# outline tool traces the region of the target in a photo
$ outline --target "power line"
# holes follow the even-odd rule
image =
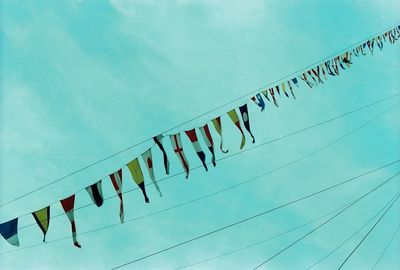
[[[351,114],[365,109],[388,100],[392,99],[400,95],[400,93],[398,93],[379,100],[360,107],[350,111],[333,117],[328,119],[309,126],[287,134],[271,140],[265,142],[253,147],[232,154],[222,157],[216,161],[221,161],[241,154],[275,142],[306,131],[319,126],[323,125]],[[333,144],[341,140],[365,126],[367,125],[397,105],[398,103],[396,104],[383,111],[383,112],[365,123],[358,128],[343,137],[338,138],[338,141],[334,141]],[[175,177],[184,173],[182,170],[181,172],[165,177],[156,182],[162,182]],[[92,202],[87,204],[76,208],[75,211],[77,211],[92,205]],[[123,192],[125,194],[139,189],[136,187]],[[31,223],[31,224],[23,226],[19,229],[24,229],[24,228],[33,226],[37,223]],[[192,171],[203,167],[202,165],[197,166],[192,168],[189,170]],[[117,197],[117,195],[113,195],[104,199],[105,200],[109,200],[109,199]],[[52,217],[53,218],[59,217],[64,215],[64,213],[61,213]],[[19,217],[27,216],[31,214],[31,212],[27,212]],[[58,203],[58,200],[48,205],[52,205]],[[153,185],[152,181],[151,183],[146,183],[146,186]],[[75,192],[75,194],[85,189],[85,188]],[[315,154],[313,151],[310,155]],[[108,175],[101,178],[108,177]],[[46,221],[45,219],[40,221]],[[329,145],[324,148],[331,146]]]
[[[345,259],[339,267],[338,270],[342,269],[345,264],[351,257],[355,252],[362,244],[365,240],[376,227],[388,212],[392,207],[399,197],[398,195],[397,197],[385,211],[371,228],[364,236],[361,240]]]
[[[326,259],[343,246],[355,236],[358,234],[380,214],[390,203],[394,201],[396,196],[386,204],[384,208],[383,208],[377,213],[372,217],[357,230],[351,235],[341,243],[335,248],[323,257],[313,264],[309,266],[306,270],[309,270],[313,268],[319,264]]]
[[[201,260],[200,261],[183,266],[173,269],[176,270],[183,269],[197,265],[201,264],[233,254],[248,249],[266,242],[277,238],[297,230],[303,227],[316,222],[326,217],[331,215],[350,204],[352,203],[350,202],[324,215],[310,221],[302,224],[291,229],[287,230],[283,232],[267,238],[250,244],[246,246],[229,251],[220,255]],[[379,215],[395,198],[397,196],[394,196],[390,201],[386,203],[386,205],[377,212],[374,216],[370,218],[368,222],[364,224],[363,228]]]
[[[257,214],[238,221],[211,231],[190,239],[160,250],[136,259],[130,261],[112,268],[112,270],[118,269],[137,262],[173,249],[186,244],[216,233],[224,230],[238,225],[254,219],[277,210],[298,202],[309,198],[349,182],[349,180],[347,180],[334,185],[333,185],[310,194],[294,200],[284,204]],[[340,214],[360,200],[384,185],[400,173],[400,171],[394,175],[389,178],[359,198],[348,206],[342,210],[332,218],[322,224],[325,224],[332,219]]]
[[[270,83],[235,99],[217,107],[199,115],[182,123],[175,126],[164,131],[158,134],[164,134],[184,125],[185,125],[211,113],[227,106],[244,98],[256,93],[285,79],[290,78],[295,75],[311,67],[321,63],[343,52],[367,41],[374,37],[382,34],[392,29],[398,25],[398,23],[386,29],[367,38],[365,38],[351,45],[332,54],[305,67],[299,69],[292,73]],[[71,172],[59,178],[53,180],[48,183],[37,188],[29,192],[20,195],[0,205],[2,207],[9,204],[49,186],[96,165],[114,157],[131,149],[135,147],[151,140],[153,138],[142,140],[142,141],[133,145],[127,147],[110,155],[89,164],[81,168]]]
[[[253,270],[259,269],[259,268],[273,259],[282,253],[314,232],[331,221],[345,211],[356,203],[376,190],[381,187],[395,177],[400,174],[400,171],[395,174],[371,190],[360,197],[354,202],[329,219],[310,231],[293,242],[261,263],[261,264],[257,265]]]
[[[384,249],[377,260],[374,265],[371,269],[372,270],[374,270],[381,260],[389,247],[397,234],[398,233],[400,228],[400,223],[397,227],[397,228],[392,235],[392,236],[388,242]]]

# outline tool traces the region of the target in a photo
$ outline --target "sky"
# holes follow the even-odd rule
[[[399,23],[398,18],[399,2],[395,0],[277,1],[215,1],[207,0],[143,1],[114,0],[108,1],[11,1],[1,1],[0,84],[0,205],[91,163],[151,137],[244,95]],[[212,193],[284,165],[336,140],[391,108],[369,124],[323,150],[257,180],[189,204],[107,229],[78,236],[82,249],[72,246],[70,225],[65,215],[51,219],[47,239],[50,243],[27,249],[21,248],[41,243],[42,235],[37,225],[19,230],[20,249],[0,240],[0,269],[108,269],[267,210],[394,161],[400,158],[400,113],[399,98],[394,98],[326,124],[220,161],[206,173],[202,168],[192,171],[187,181],[182,174],[159,183],[164,196],[160,198],[152,185],[147,187],[151,203],[145,204],[139,190],[124,194],[125,219],[134,219]],[[257,145],[384,98],[399,93],[399,45],[386,45],[381,53],[377,48],[372,56],[354,59],[354,65],[338,77],[331,78],[323,85],[310,89],[304,83],[296,92],[296,100],[278,97],[279,109],[268,103],[264,113],[252,103],[248,104],[251,126]],[[280,233],[324,215],[352,201],[399,171],[400,165],[396,164],[338,188],[126,267],[126,269],[174,269],[234,250]],[[305,269],[332,250],[379,211],[400,189],[398,176],[328,224],[271,261],[261,269]],[[33,217],[26,214],[51,204],[52,216],[64,213],[58,201],[103,178],[104,197],[113,196],[115,192],[107,176],[154,145],[150,140],[139,146],[0,208],[0,223],[20,215],[19,227],[34,223]],[[186,269],[251,269],[318,225],[319,220],[291,233],[234,254]],[[344,269],[371,269],[400,222],[398,201],[346,264]],[[100,208],[93,205],[75,212],[77,232],[84,232],[119,222],[119,200],[113,197]],[[214,117],[222,115],[224,145],[233,153],[239,152],[240,134],[224,113],[247,102],[246,97],[172,130],[169,135],[203,125]],[[314,269],[337,268],[373,223]],[[399,267],[400,236],[398,234],[376,269],[395,269]],[[183,171],[167,137],[163,141],[170,159],[172,175]],[[182,134],[183,146],[191,167],[201,165],[186,135]],[[165,178],[161,153],[155,146],[152,150],[157,180]],[[76,194],[75,208],[90,203],[90,198],[84,190]],[[133,189],[135,185],[125,166],[123,172],[124,190]],[[221,140],[210,125],[215,144]],[[216,147],[217,159],[227,156]],[[247,133],[246,150],[253,146]],[[144,167],[145,183],[151,182]],[[201,142],[209,161],[210,156]],[[66,239],[51,243],[61,237]]]

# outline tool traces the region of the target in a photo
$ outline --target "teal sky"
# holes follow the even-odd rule
[[[48,183],[57,178],[201,114],[293,72],[398,23],[399,0],[276,1],[213,1],[209,0],[149,1],[114,0],[110,1],[5,1],[0,2],[1,30],[0,51],[0,204]],[[328,148],[299,162],[253,182],[188,205],[109,229],[78,236],[82,249],[74,248],[71,239],[0,255],[0,269],[108,269],[287,202],[400,158],[400,104],[370,124]],[[249,104],[250,120],[257,144],[276,138],[399,92],[400,45],[386,43],[382,53],[376,48],[374,55],[355,59],[352,67],[337,78],[329,78],[324,85],[311,89],[304,84],[296,90],[297,100],[280,97],[278,110],[268,103],[263,113],[253,104]],[[396,103],[395,98],[333,122],[222,161],[206,173],[203,169],[192,171],[188,181],[181,175],[159,184],[164,195],[161,199],[152,185],[147,187],[151,204],[145,204],[139,190],[124,194],[126,219],[142,216],[216,191],[287,163],[307,154],[356,128]],[[321,216],[357,198],[399,170],[397,164],[329,192],[132,265],[126,269],[173,269],[233,250],[287,230]],[[361,202],[323,228],[270,262],[264,269],[305,269],[333,249],[383,207],[400,188],[398,177],[389,184]],[[0,222],[37,210],[68,196],[107,175],[139,155],[153,143],[149,142],[1,208]],[[318,224],[314,223],[292,233],[238,253],[187,269],[251,269]],[[346,265],[345,269],[371,269],[399,222],[400,201],[398,202]],[[75,212],[78,233],[118,222],[119,200],[115,198],[107,201],[101,208],[91,206]],[[315,269],[336,269],[364,234],[359,234]],[[239,151],[240,135],[227,116],[223,116],[224,142],[231,154]],[[400,239],[399,234],[376,269],[399,269]],[[48,241],[70,235],[70,226],[66,216],[50,220]],[[40,243],[43,235],[36,225],[19,231],[21,247]],[[176,131],[203,125],[206,121],[244,103],[243,99],[186,125]],[[191,168],[201,164],[186,136],[181,136]],[[163,141],[170,157],[172,174],[182,169],[168,139]],[[161,153],[153,147],[156,178],[165,178]],[[116,194],[109,179],[103,178],[103,192],[106,197]],[[79,192],[74,207],[90,203],[87,192]],[[124,191],[135,187],[128,171],[124,167]],[[19,227],[35,222],[29,214],[19,220]],[[0,239],[0,253],[16,249]],[[52,216],[63,212],[60,203],[52,205]],[[219,136],[212,130],[215,144],[219,144]],[[217,149],[217,159],[225,156]],[[246,147],[252,147],[248,136]],[[146,182],[150,182],[145,170]]]

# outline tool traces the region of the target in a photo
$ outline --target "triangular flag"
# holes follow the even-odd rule
[[[289,97],[288,93],[286,91],[286,87],[284,82],[282,82],[281,85],[282,90],[287,98],[288,97]]]
[[[220,136],[221,137],[220,150],[224,153],[226,153],[230,150],[223,150],[223,144],[222,127],[221,120],[220,116],[215,118],[212,121],[214,127],[217,132]]]
[[[318,81],[318,82],[323,84],[323,82],[320,76],[321,70],[320,72],[320,67],[318,66],[315,68],[314,68],[311,70],[313,74],[317,77]]]
[[[4,239],[8,241],[8,243],[15,246],[19,246],[18,231],[18,218],[16,218],[14,219],[0,224],[0,233],[4,238]]]
[[[251,98],[251,99],[255,104],[261,108],[261,110],[262,112],[265,108],[265,103],[260,93],[257,94]]]
[[[273,102],[276,107],[280,107],[279,106],[277,102],[275,97],[274,90],[273,88],[269,88],[269,92],[272,98]]]
[[[180,133],[176,133],[178,134],[170,135],[170,137],[171,143],[175,153],[179,159],[181,163],[181,164],[184,169],[186,173],[186,179],[188,178],[189,174],[189,164],[185,155],[183,151],[183,148],[181,140]]]
[[[156,181],[155,174],[154,176],[153,162],[151,150],[151,148],[150,148],[142,154],[142,157],[145,164],[147,168],[151,179],[155,186],[155,187],[159,193],[159,194],[161,198],[162,194],[158,185]]]
[[[48,230],[50,218],[50,206],[48,206],[44,208],[36,211],[32,213],[33,216],[39,227],[43,233],[43,242],[45,242],[45,238]]]
[[[73,195],[69,197],[60,201],[61,204],[71,224],[72,236],[74,245],[79,248],[81,248],[81,246],[78,242],[77,240],[76,227],[74,217],[74,209],[75,195]]]
[[[122,169],[119,169],[119,170],[109,175],[110,178],[112,182],[114,189],[115,189],[120,200],[120,215],[119,213],[121,223],[125,222],[124,221],[124,208],[123,204],[122,187]]]
[[[306,73],[303,73],[301,79],[305,82],[306,82],[309,87],[312,88],[313,86],[313,85],[308,79]]]
[[[296,97],[294,93],[292,85],[290,81],[287,81],[287,83],[289,87],[291,93],[294,99],[296,99]]]
[[[102,180],[100,180],[94,184],[90,186],[86,187],[86,189],[94,204],[99,207],[102,206],[104,199],[103,200],[102,187]]]
[[[140,165],[138,158],[135,159],[127,164],[127,166],[131,174],[134,181],[138,186],[141,190],[143,194],[146,203],[150,202],[149,201],[149,199],[146,193],[144,181],[144,179]]]
[[[233,109],[227,113],[230,118],[232,121],[236,126],[239,130],[241,132],[242,136],[240,147],[240,149],[243,149],[244,146],[246,141],[245,136],[240,124],[239,118],[237,114],[235,109]]]
[[[164,165],[166,174],[168,175],[169,173],[169,168],[170,164],[168,158],[168,157],[165,150],[163,146],[162,139],[164,137],[161,133],[160,135],[153,137],[153,139],[160,149],[162,151],[163,155]]]
[[[213,166],[216,166],[216,160],[214,150],[214,145],[213,141],[209,128],[207,124],[203,125],[205,126],[199,128],[200,132],[201,133],[206,145],[211,153],[212,155],[212,162]]]
[[[186,131],[185,132],[191,142],[193,146],[206,171],[208,171],[208,169],[206,163],[206,156],[201,147],[199,143],[198,138],[196,132],[196,131],[193,127],[193,129]]]
[[[271,101],[268,96],[268,90],[264,90],[261,92],[270,103]]]
[[[299,86],[298,81],[296,77],[295,76],[292,80],[292,81],[298,89]]]
[[[248,131],[252,138],[252,143],[255,143],[255,139],[250,129],[250,123],[248,111],[247,104],[245,104],[241,106],[240,105],[239,110],[241,114],[244,125],[247,131]]]

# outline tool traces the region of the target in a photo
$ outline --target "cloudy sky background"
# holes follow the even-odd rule
[[[4,203],[79,168],[150,137],[276,80],[335,52],[398,23],[398,1],[235,1],[81,1],[2,1],[1,5],[0,186],[0,202]],[[299,162],[253,182],[194,203],[106,230],[79,236],[83,249],[76,249],[69,239],[19,251],[1,239],[0,252],[17,251],[0,255],[1,269],[107,269],[274,207],[398,159],[400,146],[399,131],[400,105],[395,107],[364,128],[326,149]],[[376,49],[375,55],[354,60],[354,66],[337,78],[330,78],[326,84],[310,90],[303,84],[296,92],[298,100],[279,98],[279,110],[268,104],[265,112],[260,113],[258,107],[249,104],[251,125],[258,144],[270,140],[397,93],[399,89],[399,46],[386,43],[382,53]],[[127,219],[148,214],[213,192],[283,165],[333,141],[368,121],[399,101],[392,99],[328,124],[222,161],[207,173],[201,168],[192,172],[188,181],[181,175],[160,183],[164,195],[161,199],[152,186],[147,187],[151,203],[146,206],[139,191],[124,194],[125,214]],[[203,239],[132,265],[139,269],[173,269],[247,245],[289,229],[323,215],[353,200],[398,171],[397,164],[347,185]],[[384,206],[400,187],[399,177],[328,225],[267,264],[268,269],[304,269],[334,248]],[[78,191],[127,163],[153,144],[149,142],[1,208],[0,222],[34,211]],[[285,236],[236,254],[193,267],[188,269],[250,269],[313,228],[314,224]],[[348,269],[370,269],[400,222],[398,202],[348,263]],[[108,200],[100,209],[91,206],[75,212],[78,233],[119,222],[117,198]],[[225,115],[223,121],[225,146],[233,153],[239,151],[240,135]],[[322,264],[319,269],[330,269],[338,266],[361,238],[361,233]],[[65,215],[51,220],[48,241],[70,235],[69,223]],[[379,265],[383,269],[393,269],[399,266],[400,241],[398,236]],[[19,231],[21,247],[40,243],[43,236],[36,225]],[[240,100],[182,127],[178,131],[198,126],[246,101]],[[164,178],[161,153],[154,147],[153,154],[157,179]],[[187,138],[183,135],[184,148],[192,167],[200,164]],[[171,150],[169,140],[165,140],[173,174],[182,171],[179,162]],[[76,207],[90,203],[87,192],[79,192],[76,199]],[[115,192],[108,178],[103,179],[104,196],[113,196]],[[130,175],[124,168],[124,191],[135,187]],[[19,227],[35,222],[29,214],[19,220]],[[52,215],[62,214],[60,203],[52,205]],[[213,130],[214,143],[219,145],[219,138]],[[218,159],[225,155],[216,150]],[[252,146],[247,136],[247,148]]]

